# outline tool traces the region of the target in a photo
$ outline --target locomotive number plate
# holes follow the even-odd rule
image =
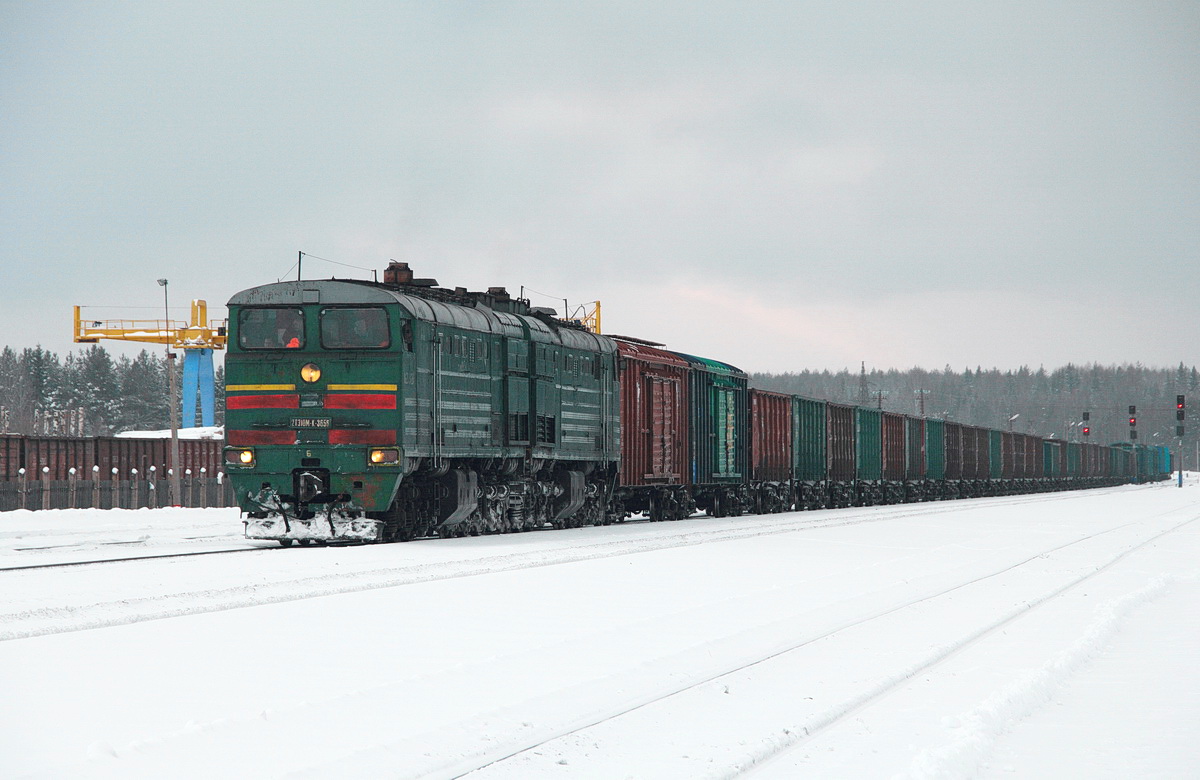
[[[328,418],[293,418],[290,423],[290,427],[297,429],[331,428],[331,420]]]

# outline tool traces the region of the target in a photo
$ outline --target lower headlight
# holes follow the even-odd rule
[[[225,452],[225,462],[231,464],[245,466],[249,466],[253,465],[255,460],[254,451],[250,449],[227,449]]]
[[[395,464],[399,462],[399,449],[373,449],[369,450],[368,457],[369,462],[374,465],[378,465]]]

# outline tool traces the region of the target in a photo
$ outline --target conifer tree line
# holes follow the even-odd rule
[[[750,374],[751,387],[843,403],[866,405],[911,415],[920,414],[923,397],[925,415],[1001,430],[1011,428],[1017,432],[1080,441],[1082,412],[1090,411],[1091,442],[1106,443],[1129,440],[1128,405],[1138,406],[1139,443],[1175,444],[1175,396],[1187,395],[1185,448],[1200,435],[1200,370],[1180,364],[1174,368],[1150,368],[1139,364],[1115,366],[1069,364],[1051,371],[1026,367],[1005,371],[993,368],[927,370],[813,371]],[[114,358],[102,345],[92,345],[62,357],[41,347],[0,350],[0,434],[103,436],[129,430],[162,430],[169,427],[169,395],[165,355],[144,349],[133,358],[123,355]],[[224,368],[216,368],[216,422],[224,424]]]
[[[143,350],[133,358],[123,355],[114,358],[102,345],[93,345],[62,357],[39,346],[18,351],[8,346],[0,351],[0,433],[35,435],[104,436],[131,430],[164,430],[170,427],[169,386],[165,354]],[[216,422],[223,425],[224,405],[224,374],[222,366],[216,370]],[[177,359],[175,369],[179,379],[182,372],[181,361]]]
[[[751,387],[843,403],[868,406],[918,416],[923,395],[925,415],[998,430],[1008,430],[1011,421],[1013,431],[1082,442],[1082,412],[1089,411],[1090,442],[1104,444],[1130,441],[1128,406],[1137,406],[1138,443],[1176,446],[1176,395],[1186,395],[1185,449],[1193,448],[1200,428],[1200,372],[1181,363],[1175,368],[1149,368],[1139,364],[1115,366],[1070,364],[1050,371],[1024,366],[1017,370],[977,369],[930,371],[924,369],[852,371],[807,371],[781,374],[757,373],[750,376]]]

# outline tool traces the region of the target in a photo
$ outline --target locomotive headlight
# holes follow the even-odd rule
[[[378,465],[395,464],[399,462],[399,453],[398,449],[392,449],[371,449],[368,454],[369,462],[374,465]]]
[[[312,363],[302,366],[300,373],[304,382],[309,383],[313,383],[319,380],[321,376],[321,371],[319,367]]]
[[[254,451],[250,449],[229,449],[225,451],[225,462],[236,465],[249,466],[253,465],[255,460]]]

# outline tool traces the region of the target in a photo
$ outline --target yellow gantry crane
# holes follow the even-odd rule
[[[215,422],[215,398],[212,350],[225,349],[227,341],[227,320],[208,320],[206,301],[197,299],[191,303],[191,321],[187,323],[168,319],[148,320],[109,319],[103,320],[82,319],[81,306],[74,306],[74,343],[96,343],[104,339],[168,345],[171,349],[182,349],[184,354],[183,368],[182,427],[195,427],[197,402],[199,396],[202,426],[212,426]]]
[[[587,330],[595,334],[601,334],[601,305],[600,301],[595,301],[577,307],[574,313],[564,319],[583,326]]]

